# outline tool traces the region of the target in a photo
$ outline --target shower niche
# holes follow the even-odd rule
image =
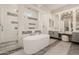
[[[24,29],[23,33],[25,34],[26,33],[27,34],[32,34],[37,30],[38,30],[39,25],[38,20],[39,22],[38,17],[39,13],[38,15],[39,12],[38,11],[34,9],[29,8],[24,12],[23,16],[24,14]],[[31,31],[31,33],[27,32],[30,31]],[[24,32],[25,32],[25,33],[24,33]]]

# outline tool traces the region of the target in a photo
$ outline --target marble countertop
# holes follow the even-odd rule
[[[68,35],[72,35],[72,32],[59,32],[59,34]]]

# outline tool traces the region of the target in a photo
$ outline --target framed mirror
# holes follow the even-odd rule
[[[66,12],[61,15],[61,20],[63,20],[64,24],[64,29],[65,33],[67,31],[73,31],[73,23],[72,25],[73,19],[73,12],[71,11],[67,12]]]
[[[79,30],[79,9],[77,9],[76,12],[76,30]]]
[[[50,19],[49,20],[49,27],[52,27],[50,28],[54,27],[54,20]]]

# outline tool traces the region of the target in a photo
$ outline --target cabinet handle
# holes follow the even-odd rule
[[[3,25],[1,29],[2,29],[3,32]]]

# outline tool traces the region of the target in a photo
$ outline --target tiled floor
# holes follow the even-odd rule
[[[26,54],[25,53],[23,49],[22,49],[20,49],[20,50],[9,55],[28,55]]]
[[[51,48],[50,50],[45,53],[45,55],[66,55],[68,53],[71,43],[67,42],[65,42],[61,41],[61,42],[56,45],[56,46]]]
[[[23,49],[19,49],[21,50],[15,52],[9,55],[27,55],[26,52],[25,54]],[[59,40],[56,39],[50,39],[50,44],[51,44],[55,45],[55,42]],[[46,49],[45,47],[44,51],[39,52],[41,53],[35,53],[38,54],[45,54],[40,52],[43,52],[49,48]]]
[[[79,54],[78,50],[79,52],[79,44],[74,44],[70,42],[58,41],[60,40],[55,39],[51,39],[50,42],[51,45],[48,47],[47,47],[40,52],[39,52],[34,55],[66,55]],[[9,55],[27,55],[26,52],[25,54],[23,49],[19,49],[21,50],[15,52]]]
[[[79,55],[79,44],[75,43],[72,43],[69,50],[68,55]]]
[[[50,39],[50,44],[55,42],[56,41],[58,40],[56,39]]]

